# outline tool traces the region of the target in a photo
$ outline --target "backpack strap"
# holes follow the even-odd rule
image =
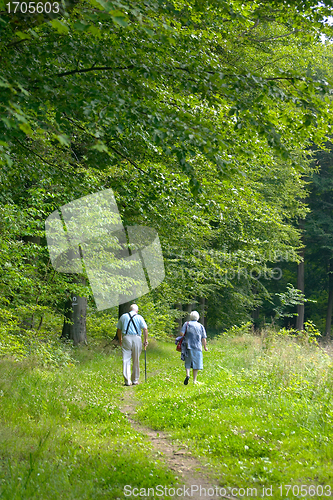
[[[126,330],[125,335],[127,335],[130,324],[133,323],[134,327],[136,331],[136,334],[139,335],[136,324],[135,323],[133,319],[137,314],[136,312],[134,315],[130,315],[130,313],[126,313],[129,314],[130,318],[130,319],[127,326]]]

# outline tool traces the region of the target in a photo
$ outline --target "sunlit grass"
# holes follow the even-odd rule
[[[107,356],[86,351],[80,352],[81,364],[52,370],[29,365],[28,361],[22,364],[4,361],[0,367],[1,379],[1,419],[0,442],[1,450],[0,473],[0,498],[8,500],[19,499],[75,499],[122,498],[125,484],[140,486],[161,484],[171,485],[175,478],[151,453],[151,445],[143,435],[133,431],[125,416],[119,410],[123,391],[121,371],[121,359],[119,354]]]
[[[263,346],[261,338],[248,335],[221,338],[210,343],[210,351],[204,354],[204,369],[197,379],[203,383],[196,386],[183,384],[185,370],[173,346],[165,347],[164,357],[167,361],[160,365],[160,372],[149,384],[138,387],[137,394],[143,402],[138,413],[138,418],[156,429],[165,429],[207,463],[212,465],[221,485],[243,487],[263,485],[275,485],[276,498],[281,498],[278,484],[329,484],[333,487],[333,445],[333,406],[332,402],[333,384],[332,360],[322,349],[314,345],[301,345],[291,338],[281,337],[272,333],[272,339]]]
[[[144,354],[141,358],[141,385],[131,388],[123,388],[120,350],[108,351],[93,345],[72,351],[73,362],[61,367],[44,367],[33,358],[18,362],[3,359],[0,366],[1,385],[0,390],[0,499],[7,499],[123,499],[125,485],[147,488],[159,485],[171,485],[180,482],[153,453],[151,445],[144,435],[133,431],[126,417],[120,410],[124,390],[130,390],[139,401],[137,418],[154,429],[168,431],[179,444],[188,447],[212,473],[214,484],[227,487],[258,487],[258,497],[263,487],[274,486],[272,498],[281,498],[279,484],[333,485],[333,448],[332,361],[319,346],[297,343],[294,339],[273,334],[264,338],[247,335],[226,336],[209,342],[209,352],[204,353],[204,369],[198,378],[200,384],[184,386],[185,369],[174,344],[151,341],[147,352],[147,383],[144,382]]]

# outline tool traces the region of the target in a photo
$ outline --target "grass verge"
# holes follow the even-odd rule
[[[107,356],[82,349],[79,353],[80,363],[58,369],[43,368],[34,365],[28,360],[19,363],[2,359],[0,366],[1,387],[0,392],[0,450],[0,498],[4,500],[39,499],[122,499],[125,484],[131,484],[137,487],[174,484],[175,478],[152,454],[150,443],[143,435],[133,431],[126,418],[120,411],[122,393],[121,358],[118,352]]]

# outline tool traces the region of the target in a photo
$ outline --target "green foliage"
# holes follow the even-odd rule
[[[322,336],[321,333],[316,326],[312,321],[309,320],[304,323],[304,330],[300,333],[302,333],[304,338],[304,342],[314,343],[317,344],[317,338]]]
[[[298,314],[294,312],[287,312],[286,310],[288,307],[303,304],[308,301],[303,293],[299,290],[294,288],[292,284],[288,283],[286,292],[278,294],[274,294],[280,298],[280,306],[274,309],[276,316],[277,320],[282,317],[292,317]]]
[[[150,293],[136,301],[139,307],[139,312],[144,318],[147,324],[149,339],[167,340],[173,337],[175,322],[177,315],[177,311],[172,310],[169,303],[158,294],[154,302]],[[89,337],[97,341],[102,340],[107,340],[109,344],[114,338],[116,333],[118,318],[118,308],[113,308],[105,312],[97,312],[93,310],[89,311],[87,317],[87,332]]]
[[[242,326],[237,326],[235,325],[230,328],[224,332],[221,336],[228,337],[233,337],[242,336],[246,334],[249,334],[253,328],[253,324],[252,322],[248,322],[241,325]]]
[[[5,307],[6,300],[2,300],[0,307],[0,358],[4,359],[9,358],[17,361],[27,358],[37,366],[41,366],[51,368],[63,366],[72,365],[75,361],[73,357],[73,349],[71,345],[59,340],[59,336],[56,331],[59,327],[59,319],[47,307],[35,306],[34,308],[27,306],[19,306],[15,309]],[[30,327],[31,323],[31,315],[38,315],[40,326],[42,317],[45,321],[46,328],[41,328],[37,330]]]
[[[153,301],[150,296],[145,296],[138,301],[139,309],[139,313],[145,318],[148,328],[148,333],[149,337],[152,337],[157,340],[173,340],[173,336],[175,327],[175,319],[177,316],[177,311],[172,310],[169,303],[161,296],[159,296],[158,300]]]
[[[202,109],[201,124],[199,128],[197,113],[188,105],[191,98],[199,105],[204,100],[209,107],[209,119],[213,120],[212,110],[218,109],[224,112],[223,125],[247,138],[247,126],[258,129],[257,135],[265,137],[269,145],[285,156],[289,147],[283,139],[285,127],[289,127],[289,137],[294,136],[302,125],[308,136],[319,127],[319,110],[325,113],[325,108],[318,97],[328,89],[327,83],[305,73],[300,74],[288,61],[280,61],[273,74],[266,74],[267,45],[271,51],[277,46],[276,38],[289,34],[290,13],[283,6],[275,10],[275,16],[269,24],[264,18],[271,11],[270,5],[253,2],[250,8],[234,1],[221,4],[214,1],[204,5],[150,3],[139,7],[135,2],[129,4],[127,13],[116,2],[94,8],[89,2],[82,2],[68,17],[42,24],[34,29],[29,48],[25,76],[36,83],[34,90],[16,75],[14,80],[9,70],[4,72],[3,83],[6,92],[3,98],[3,105],[10,113],[6,123],[8,129],[21,130],[31,136],[37,128],[33,122],[37,119],[58,138],[69,137],[70,123],[69,118],[82,127],[84,121],[89,120],[88,132],[95,147],[104,143],[105,150],[113,154],[128,129],[135,140],[151,149],[153,145],[161,148],[163,152],[176,157],[185,172],[192,175],[191,150],[196,149],[216,162],[224,169],[228,164],[228,158],[222,152],[222,144],[230,144],[227,136],[212,138],[211,134],[214,129]],[[308,37],[315,37],[318,24],[314,22],[313,10],[320,19],[324,11],[313,2],[313,9],[306,10],[307,14],[295,6],[293,23],[306,26]],[[5,27],[4,50],[14,41],[13,55],[17,66],[20,62],[20,56],[16,50],[16,35],[9,22]],[[261,49],[264,69],[259,72],[253,63],[251,45],[261,46],[265,41],[266,51]],[[52,118],[47,116],[49,106],[37,107],[38,95],[40,100],[57,106]],[[53,80],[58,81],[66,91],[67,98],[59,98]],[[262,17],[264,21],[252,32],[253,20]],[[111,106],[106,107],[106,93],[114,95]],[[78,50],[81,54],[78,68],[73,63]],[[236,45],[240,37],[244,40],[247,53],[240,44]],[[238,148],[242,151],[247,150],[238,142]],[[24,42],[20,47],[25,52],[26,46]],[[129,23],[128,10],[133,18]],[[112,46],[112,60],[108,57]],[[39,71],[41,62],[45,71]],[[223,56],[231,52],[229,59]],[[69,99],[75,94],[76,101]],[[291,114],[299,118],[293,120]],[[5,138],[11,135],[6,131]],[[285,114],[287,108],[290,118]],[[111,132],[112,142],[108,140]]]
[[[299,331],[292,328],[283,328],[276,330],[272,327],[263,329],[261,332],[261,337],[262,345],[263,349],[271,350],[275,348],[279,345],[281,337],[287,341],[296,342],[301,345],[305,345],[314,344],[318,346],[318,337],[322,336],[315,324],[311,321],[306,321],[304,324],[304,330]]]
[[[322,43],[318,34],[331,32],[322,22],[329,9],[314,2],[238,2],[161,2],[152,0],[143,4],[131,0],[126,7],[117,2],[81,1],[63,5],[69,10],[51,18],[12,18],[4,12],[1,19],[0,55],[3,59],[0,102],[1,221],[0,254],[0,292],[10,303],[11,311],[23,305],[31,308],[30,329],[39,331],[34,307],[47,307],[56,314],[64,314],[64,303],[72,291],[88,297],[90,308],[94,311],[91,288],[74,284],[72,277],[55,272],[50,265],[44,231],[44,220],[59,206],[88,194],[110,187],[114,190],[124,225],[148,225],[158,230],[165,258],[166,282],[147,297],[142,306],[157,338],[166,338],[172,330],[174,313],[169,310],[172,303],[189,303],[196,297],[207,297],[212,327],[224,329],[248,320],[251,311],[268,296],[266,282],[274,279],[271,268],[277,254],[288,254],[290,261],[297,261],[301,233],[293,226],[296,219],[305,217],[306,175],[311,172],[306,150],[311,140],[319,144],[330,131],[329,99],[332,79],[326,67],[332,56],[332,45]],[[93,337],[109,337],[108,317],[96,316],[96,322],[88,320]],[[110,316],[110,329],[114,329],[114,317]]]
[[[116,327],[118,319],[118,311],[113,311],[113,314],[102,312],[97,314],[96,311],[89,311],[87,317],[87,329],[88,335],[94,339],[99,340],[104,339],[110,342],[114,337],[116,333]]]
[[[11,356],[17,359],[24,357],[27,353],[26,346],[22,337],[19,333],[18,318],[10,311],[3,308],[0,308],[0,353],[0,357],[7,356]]]

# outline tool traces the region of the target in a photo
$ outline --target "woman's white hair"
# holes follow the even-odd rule
[[[192,311],[190,314],[190,321],[198,321],[200,316],[198,312],[196,311]]]

